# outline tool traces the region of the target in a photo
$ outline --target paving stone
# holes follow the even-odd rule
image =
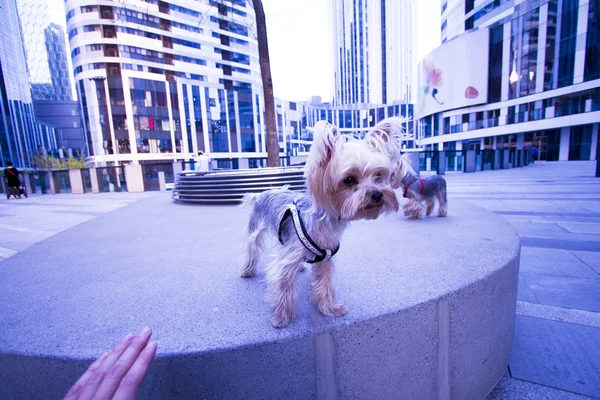
[[[571,222],[562,222],[557,224],[572,233],[589,234],[600,235],[600,223],[595,223],[591,222],[587,223]]]
[[[16,254],[17,252],[17,251],[2,247],[0,247],[0,257],[4,258],[4,259],[12,256]]]
[[[543,223],[535,222],[530,223],[524,222],[512,222],[512,224],[517,230],[520,236],[533,237],[559,239],[568,237],[569,232],[563,228],[554,223],[547,222]]]
[[[600,276],[583,262],[568,251],[560,249],[549,249],[529,247],[522,247],[521,258],[520,271],[524,273],[532,273],[587,278],[600,278]]]
[[[530,215],[549,216],[556,217],[560,216],[564,218],[579,217],[600,217],[599,213],[586,212],[582,213],[560,213],[550,212],[528,211],[496,211],[496,213],[503,215]]]
[[[513,377],[535,383],[589,396],[600,397],[600,332],[600,328],[565,323],[517,315],[516,320],[515,337],[510,364],[510,369]]]
[[[591,268],[595,270],[600,275],[600,253],[596,252],[582,251],[571,251],[572,255],[573,254],[581,260]]]
[[[38,232],[28,231],[30,232],[17,231],[13,229],[8,229],[0,227],[0,246],[15,251],[20,251],[51,236],[52,235],[45,232]]]
[[[600,313],[593,312],[582,310],[572,309],[532,303],[519,301],[517,303],[517,314],[520,315],[574,324],[582,325],[600,328]]]
[[[548,222],[548,221],[547,217],[542,216],[538,215],[505,215],[500,214],[505,219],[510,222],[524,222],[528,223],[535,222]]]
[[[594,252],[600,252],[600,242],[584,241],[577,240],[559,239],[533,238],[521,237],[521,246],[526,247],[554,248],[572,250]]]
[[[551,305],[561,307],[600,312],[600,279],[590,279],[576,278],[530,273],[523,273],[521,274],[528,284],[531,290],[540,304]]]
[[[497,386],[488,396],[485,400],[580,400],[591,399],[590,397],[537,384],[517,379],[511,378],[508,373],[502,379]]]
[[[517,297],[518,302],[519,301],[533,303],[538,303],[538,302],[533,293],[529,287],[527,283],[519,273],[519,275]]]
[[[89,215],[65,214],[60,214],[52,212],[43,212],[42,215],[38,213],[30,215],[26,215],[18,214],[13,216],[0,219],[0,223],[4,227],[12,226],[21,228],[22,229],[30,229],[36,231],[44,231],[54,233],[67,229],[84,222],[85,222],[95,217]]]

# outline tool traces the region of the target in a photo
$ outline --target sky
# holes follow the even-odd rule
[[[263,0],[266,17],[269,49],[275,96],[283,99],[300,101],[309,99],[313,95],[321,96],[323,101],[331,101],[334,91],[333,70],[333,34],[331,18],[331,0]],[[411,0],[417,3],[417,11],[416,54],[419,61],[440,44],[441,0]]]
[[[275,96],[287,100],[304,101],[315,95],[321,97],[323,101],[331,101],[334,92],[333,35],[331,12],[331,0],[263,0],[266,15],[269,49]],[[417,45],[416,53],[418,62],[440,44],[440,20],[441,0],[410,0],[417,3]],[[63,0],[48,0],[50,17],[51,21],[66,26]]]

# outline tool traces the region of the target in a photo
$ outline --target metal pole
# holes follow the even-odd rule
[[[600,139],[599,139],[597,144],[596,145],[596,178],[600,178]]]

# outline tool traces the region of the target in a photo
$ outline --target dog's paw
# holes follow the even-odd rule
[[[251,278],[255,276],[256,272],[256,265],[254,265],[248,264],[250,265],[245,265],[243,269],[240,274],[241,277],[244,278]]]
[[[339,317],[347,313],[347,308],[342,304],[319,304],[318,306],[317,304],[317,309],[323,314],[327,316],[334,317]]]
[[[274,327],[279,328],[283,328],[287,327],[294,317],[294,313],[288,313],[281,311],[283,312],[273,312],[271,315],[271,321]]]

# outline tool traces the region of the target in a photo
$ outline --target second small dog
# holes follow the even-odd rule
[[[389,183],[392,167],[389,157],[373,150],[365,141],[353,140],[340,135],[336,127],[321,120],[314,128],[314,138],[305,167],[305,176],[309,194],[290,191],[285,188],[270,190],[244,199],[252,206],[248,227],[245,260],[242,277],[248,278],[255,275],[266,237],[270,235],[278,238],[281,245],[275,247],[276,254],[268,266],[266,279],[272,308],[271,321],[275,327],[286,327],[295,316],[295,305],[298,295],[298,275],[305,262],[313,264],[312,271],[310,300],[320,312],[328,316],[342,316],[347,309],[337,302],[333,282],[333,258],[339,248],[342,234],[352,220],[373,219],[384,213],[398,211],[399,205],[395,194]]]
[[[420,219],[430,215],[438,203],[438,217],[445,217],[447,213],[447,197],[446,182],[444,178],[438,175],[422,178],[413,169],[407,154],[401,156],[399,142],[402,136],[403,131],[402,127],[404,120],[397,117],[392,117],[383,120],[371,129],[366,136],[366,140],[372,148],[388,156],[394,167],[394,172],[390,178],[390,183],[394,189],[402,188],[404,198],[410,199],[403,207],[404,215],[410,219]]]
[[[411,166],[406,154],[400,158],[400,176],[402,176],[403,197],[410,199],[403,207],[404,215],[410,219],[419,219],[431,215],[437,202],[438,208],[437,217],[445,217],[447,214],[447,197],[446,182],[444,178],[438,175],[420,178]]]

